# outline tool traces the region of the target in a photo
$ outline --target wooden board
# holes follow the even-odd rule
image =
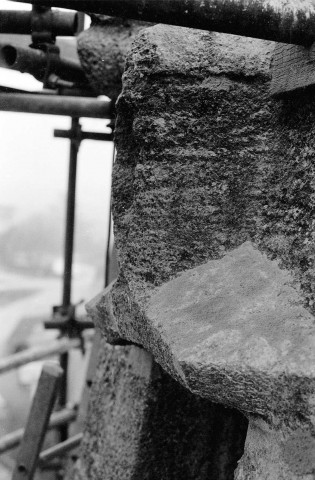
[[[275,48],[272,64],[272,78],[270,90],[271,96],[279,98],[293,94],[311,87],[315,86],[315,43],[310,48],[294,45],[283,44],[279,43]]]
[[[48,425],[50,416],[54,405],[60,381],[63,371],[57,363],[53,362],[47,362],[44,366],[38,384],[24,433],[24,435],[17,458],[16,465],[13,473],[12,480],[32,480],[34,475],[38,460],[38,456],[44,440]]]

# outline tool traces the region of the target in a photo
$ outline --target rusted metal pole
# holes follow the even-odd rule
[[[78,22],[78,13],[63,12],[54,10],[43,16],[42,22],[42,28],[51,31],[56,36],[73,36],[76,34]],[[31,11],[1,10],[0,13],[0,28],[1,34],[5,33],[14,34],[23,34],[30,35],[33,29],[32,24],[33,16]]]
[[[60,355],[74,348],[80,347],[81,344],[80,339],[70,339],[64,338],[59,340],[54,341],[48,346],[37,347],[31,348],[16,354],[0,359],[0,374],[5,373],[26,364],[31,362],[40,360],[57,355]]]
[[[94,91],[90,89],[87,85],[82,88],[78,88],[76,87],[72,88],[64,87],[59,87],[58,90],[47,89],[43,89],[34,91],[23,90],[11,87],[5,85],[1,85],[1,79],[0,81],[0,93],[8,93],[27,94],[31,93],[33,95],[46,95],[53,96],[51,95],[58,96],[66,96],[77,97],[96,98],[97,96]]]
[[[73,262],[74,231],[75,221],[75,207],[76,185],[77,160],[80,144],[80,138],[81,126],[77,117],[71,119],[71,129],[73,136],[70,141],[70,153],[68,179],[67,199],[66,210],[66,228],[65,233],[64,256],[63,290],[62,295],[62,308],[64,312],[68,312],[71,305],[72,266]],[[67,403],[67,392],[68,374],[69,354],[66,352],[60,356],[60,364],[64,374],[60,387],[59,404],[60,408],[64,408]],[[60,441],[65,441],[68,437],[68,427],[66,424],[59,427],[60,437]]]
[[[81,131],[80,136],[81,141],[86,140],[107,141],[113,141],[113,135],[112,133],[90,132]],[[74,138],[74,134],[71,130],[67,131],[59,129],[55,129],[54,132],[54,137],[59,138],[65,138],[69,139]]]
[[[309,45],[315,41],[315,3],[311,0],[298,1],[294,0],[26,0],[30,3],[67,8],[84,11],[147,21],[157,23],[163,23],[227,33],[302,45]]]
[[[0,94],[0,111],[5,111],[31,113],[38,114],[61,115],[76,117],[103,118],[108,119],[112,118],[112,105],[110,101],[76,97],[51,95],[27,94]]]
[[[49,55],[41,50],[32,48],[24,48],[10,44],[0,44],[0,67],[31,74],[40,81],[43,81],[47,75],[47,68],[49,68],[49,72],[59,76],[64,80],[79,83],[87,83],[86,77],[80,64],[81,63],[61,58],[56,55]]]
[[[69,162],[68,185],[67,201],[66,224],[65,243],[64,262],[63,295],[62,306],[66,308],[71,305],[71,288],[72,272],[73,250],[74,231],[75,211],[76,178],[77,163],[77,159],[80,143],[77,138],[80,134],[81,128],[78,118],[72,118],[71,125],[71,130],[74,135],[70,142],[70,157]]]
[[[77,409],[65,409],[60,411],[59,411],[52,414],[50,420],[48,427],[50,429],[55,428],[63,424],[68,423],[75,421],[77,414]],[[4,453],[18,446],[23,438],[24,433],[24,429],[21,428],[6,435],[0,438],[0,454]]]

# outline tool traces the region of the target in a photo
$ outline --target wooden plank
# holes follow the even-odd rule
[[[47,362],[44,366],[41,374],[31,408],[20,449],[18,454],[15,468],[13,473],[12,480],[32,480],[37,465],[39,453],[43,443],[49,420],[56,398],[58,386],[63,372],[58,363],[54,362]]]
[[[272,78],[270,92],[273,97],[280,98],[297,92],[302,91],[315,85],[315,65],[314,44],[309,48],[294,45],[282,44],[278,44],[275,48],[272,64]]]

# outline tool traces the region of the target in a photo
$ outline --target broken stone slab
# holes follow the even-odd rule
[[[249,414],[253,413],[261,416],[275,426],[284,423],[294,426],[304,419],[312,420],[313,409],[312,396],[315,392],[315,332],[314,317],[303,307],[301,297],[294,287],[291,273],[279,268],[277,260],[270,260],[248,241],[228,253],[221,259],[213,260],[185,272],[153,290],[145,305],[119,303],[120,311],[117,307],[117,300],[123,298],[115,284],[105,291],[103,295],[87,305],[87,310],[107,338],[111,338],[115,335],[140,344],[153,354],[158,363],[175,378],[197,395],[238,409]]]
[[[315,438],[314,434],[315,402],[315,334],[314,317],[302,306],[301,297],[294,287],[292,276],[256,249],[249,241],[219,259],[211,261],[180,274],[176,278],[153,290],[145,308],[134,305],[120,317],[116,317],[116,333],[122,337],[142,344],[168,373],[197,396],[240,410],[249,418],[249,431],[246,443],[245,454],[236,474],[236,479],[309,479],[315,468],[314,457]],[[104,302],[101,298],[96,305],[87,307],[107,337],[113,325],[104,314]],[[115,286],[105,294],[105,305],[109,301],[115,301]]]
[[[100,352],[99,362],[91,391],[91,399],[86,421],[81,456],[68,478],[80,480],[138,480],[142,479],[159,480],[167,480],[184,478],[188,480],[228,480],[233,478],[233,472],[242,453],[248,421],[240,414],[193,395],[161,370],[150,354],[137,346],[121,347],[112,347],[103,341],[103,347]]]
[[[315,293],[313,286],[315,280],[312,213],[315,207],[314,154],[313,148],[315,105],[311,94],[307,93],[279,103],[269,98],[270,64],[275,44],[256,40],[158,25],[142,32],[135,40],[127,59],[122,93],[119,99],[116,133],[117,158],[113,181],[113,211],[120,272],[118,281],[95,302],[90,304],[89,311],[108,339],[124,338],[144,346],[171,377],[194,394],[218,403],[240,409],[250,420],[244,455],[235,474],[238,480],[310,480],[314,475],[314,460],[311,453],[314,439],[314,316]]]

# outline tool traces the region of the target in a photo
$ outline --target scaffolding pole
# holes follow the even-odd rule
[[[233,34],[281,42],[305,45],[311,45],[315,40],[315,3],[311,0],[305,0],[301,3],[294,0],[162,0],[16,0],[39,5],[52,6],[108,15],[128,18],[158,23],[162,23]]]
[[[4,10],[0,10],[0,16],[1,34],[18,34],[31,35],[33,30],[34,15],[32,11]],[[63,12],[55,10],[46,13],[42,18],[42,27],[51,30],[55,36],[72,36],[76,34],[78,23],[78,13]]]
[[[110,100],[102,100],[90,98],[51,95],[31,94],[24,94],[4,93],[0,95],[0,111],[18,112],[38,114],[59,115],[64,116],[98,118],[108,119],[112,118],[112,104]]]

